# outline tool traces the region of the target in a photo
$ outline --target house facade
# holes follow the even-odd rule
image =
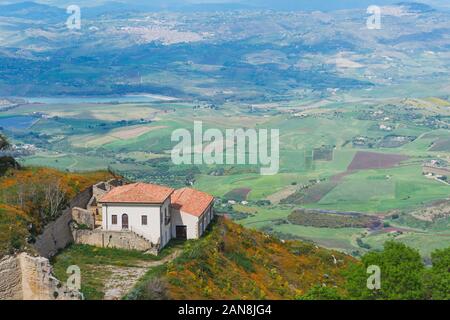
[[[177,190],[163,186],[141,183],[135,183],[114,188],[100,198],[98,202],[101,206],[102,218],[102,230],[107,231],[130,231],[144,238],[161,249],[173,238],[186,239],[196,239],[202,236],[213,217],[213,206],[214,198],[209,194],[189,188],[185,188]]]

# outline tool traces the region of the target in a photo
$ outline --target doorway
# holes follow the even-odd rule
[[[129,226],[129,221],[128,216],[127,214],[123,214],[122,217],[122,229],[127,230],[128,230]]]
[[[187,240],[187,227],[185,226],[176,226],[176,238],[179,239],[183,240]]]

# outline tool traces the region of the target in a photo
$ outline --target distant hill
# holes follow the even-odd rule
[[[229,1],[225,0],[221,1],[204,1],[200,3],[192,1],[182,0],[154,0],[146,2],[137,0],[114,0],[112,1],[99,1],[93,4],[92,2],[80,2],[79,4],[82,9],[83,15],[90,17],[106,14],[113,14],[129,12],[147,12],[170,11],[192,12],[197,11],[221,11],[254,9],[287,10],[314,11],[329,11],[347,9],[367,8],[368,6],[373,5],[373,1],[369,0],[342,0],[336,1],[320,0],[316,1],[304,0],[255,0]],[[30,1],[26,1],[0,6],[0,16],[9,16],[30,19],[59,19],[67,15],[64,8],[73,3],[69,1],[49,1],[50,5]],[[426,4],[416,3],[402,2],[401,5],[410,4],[416,9],[430,7]],[[375,4],[380,5],[396,4],[399,1],[393,0],[380,0]]]
[[[323,287],[340,292],[344,282],[341,272],[350,262],[355,261],[352,257],[343,254],[318,247],[314,244],[296,241],[290,241],[284,242],[266,234],[245,228],[225,218],[219,218],[204,238],[190,243],[183,252],[181,256],[157,273],[153,272],[150,279],[144,279],[139,287],[130,293],[128,299],[156,299],[160,298],[179,299],[293,299],[300,298],[312,288],[317,287]]]
[[[414,2],[401,2],[396,4],[399,6],[405,7],[408,11],[408,12],[417,13],[423,13],[434,12],[435,10],[430,6],[426,4]]]
[[[24,19],[35,20],[60,20],[64,22],[67,16],[66,11],[60,8],[43,4],[28,1],[26,2],[22,2],[11,4],[4,5],[0,5],[0,16],[8,17],[12,17]]]

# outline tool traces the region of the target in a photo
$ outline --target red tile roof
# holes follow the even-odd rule
[[[104,203],[137,203],[160,204],[164,202],[175,190],[171,188],[151,184],[141,183],[136,183],[127,185],[114,188],[100,199],[99,202]]]
[[[189,188],[184,188],[176,190],[171,197],[172,207],[183,212],[193,215],[198,217],[201,216],[214,200],[214,197],[206,193]]]

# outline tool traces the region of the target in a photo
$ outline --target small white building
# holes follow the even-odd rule
[[[195,239],[201,237],[213,217],[213,208],[214,197],[206,193],[189,188],[185,188],[177,190],[171,188],[150,184],[138,183],[116,187],[107,193],[98,201],[102,208],[102,229],[106,231],[129,231],[138,234],[161,249],[173,238],[184,239]]]

